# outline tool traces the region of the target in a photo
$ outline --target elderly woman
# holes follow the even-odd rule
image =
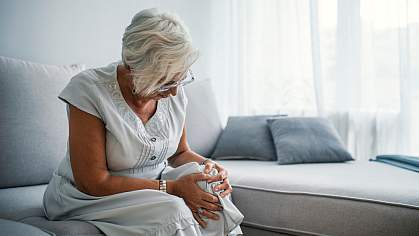
[[[195,80],[189,67],[197,60],[197,51],[192,47],[190,38],[186,28],[176,16],[153,9],[149,9],[137,13],[123,35],[122,60],[101,68],[89,69],[73,77],[58,97],[66,102],[69,125],[69,136],[66,155],[50,181],[44,196],[44,210],[50,220],[82,220],[92,223],[107,235],[183,235],[187,236],[200,235],[233,235],[242,234],[239,225],[244,217],[231,202],[229,197],[232,189],[227,178],[227,171],[220,165],[193,152],[188,146],[185,128],[185,115],[187,99],[183,86]]]

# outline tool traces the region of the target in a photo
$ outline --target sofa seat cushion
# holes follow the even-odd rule
[[[1,231],[0,234],[3,235],[24,236],[45,236],[52,235],[42,230],[32,226],[19,222],[9,220],[1,219],[0,220],[0,227]]]
[[[74,220],[64,221],[50,221],[45,217],[28,217],[23,220],[23,222],[56,234],[56,236],[74,236],[78,235],[87,236],[103,236],[104,234],[96,227],[92,224],[86,222]]]
[[[38,185],[32,186],[10,188],[0,189],[0,218],[4,218],[18,221],[31,216],[44,216],[42,204],[43,195],[47,185]]]
[[[230,181],[233,186],[233,199],[237,207],[241,210],[245,217],[243,225],[278,232],[299,235],[414,235],[419,231],[419,183],[419,175],[414,172],[376,162],[369,162],[353,161],[345,163],[318,163],[312,164],[278,165],[274,162],[225,160],[220,162],[229,171]]]
[[[103,235],[101,231],[93,225],[89,223],[80,221],[49,221],[45,216],[42,203],[43,195],[47,185],[38,185],[36,186],[18,187],[14,188],[0,189],[0,218],[18,221],[31,225],[49,232],[54,232],[57,236],[72,235],[77,235],[92,236]],[[33,234],[25,234],[29,236]],[[38,235],[37,233],[32,235]]]

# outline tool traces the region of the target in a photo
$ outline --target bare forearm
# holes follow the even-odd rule
[[[100,181],[94,181],[97,183],[91,185],[90,188],[82,189],[84,192],[94,196],[105,196],[119,193],[132,191],[144,189],[150,189],[159,190],[159,180],[137,178],[122,176],[117,176],[106,174],[104,178]],[[196,162],[200,163],[206,159],[198,154],[190,150],[179,153],[178,155],[174,156],[169,159],[169,164],[173,167],[177,167],[186,163],[191,162]],[[175,188],[176,182],[172,180],[167,180],[167,192],[170,194],[176,195],[176,191]]]
[[[189,162],[196,162],[200,163],[206,159],[202,156],[190,150],[188,150],[170,158],[169,161],[170,166],[175,167],[176,167],[180,166]]]
[[[101,181],[101,183],[96,185],[87,191],[89,195],[98,196],[106,196],[123,192],[135,191],[136,190],[148,189],[159,190],[159,180],[149,179],[137,178],[122,176],[115,176],[109,175],[105,180]],[[167,183],[167,192],[173,195],[173,189],[174,181],[170,180]]]

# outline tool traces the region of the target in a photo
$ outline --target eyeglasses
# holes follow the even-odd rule
[[[171,89],[172,88],[179,86],[184,86],[191,83],[195,80],[195,78],[192,72],[193,71],[189,69],[186,73],[186,74],[183,79],[182,79],[178,81],[171,82],[167,84],[161,86],[157,91],[158,92],[165,92]]]

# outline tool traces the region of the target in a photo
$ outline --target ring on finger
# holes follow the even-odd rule
[[[202,208],[198,208],[197,211],[198,214],[202,214],[204,210]]]

